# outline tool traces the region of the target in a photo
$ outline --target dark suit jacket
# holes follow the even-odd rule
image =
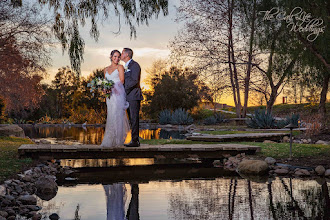
[[[126,95],[127,102],[128,101],[139,100],[143,100],[142,92],[140,87],[141,69],[139,64],[133,60],[131,60],[128,66],[128,68],[129,69],[125,70],[125,80],[124,85],[127,97]]]

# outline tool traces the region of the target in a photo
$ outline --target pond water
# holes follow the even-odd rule
[[[61,219],[66,220],[78,219],[109,220],[133,219],[150,220],[163,220],[167,219],[180,220],[185,219],[190,220],[237,219],[327,219],[330,214],[329,183],[323,181],[283,178],[267,179],[263,182],[254,182],[242,178],[235,173],[212,167],[203,167],[199,164],[185,166],[139,166],[102,168],[84,168],[77,174],[78,180],[71,182],[59,180],[59,187],[57,195],[49,201],[38,200],[38,204],[43,208],[40,212],[46,218],[53,213],[57,213]]]
[[[25,135],[33,139],[47,139],[51,141],[69,141],[78,142],[84,144],[101,144],[103,137],[105,128],[100,126],[89,126],[85,127],[56,125],[44,125],[40,126],[26,125],[19,125],[24,129]],[[144,126],[145,128],[140,128],[140,137],[144,139],[184,139],[185,132],[176,130],[169,130],[158,128],[147,128],[149,126]],[[126,141],[129,141],[131,137],[129,133]]]

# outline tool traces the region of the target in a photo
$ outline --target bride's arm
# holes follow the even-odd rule
[[[121,81],[123,85],[124,83],[124,67],[121,65],[119,65],[118,68],[120,81]]]

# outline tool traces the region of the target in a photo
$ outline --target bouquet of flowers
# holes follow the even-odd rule
[[[114,82],[112,80],[108,80],[104,78],[96,77],[95,78],[91,80],[91,82],[87,84],[87,87],[90,87],[90,92],[92,92],[94,97],[94,90],[96,90],[103,91],[106,97],[109,98],[111,95],[112,89],[114,85]]]

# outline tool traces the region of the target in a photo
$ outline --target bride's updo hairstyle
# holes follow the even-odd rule
[[[111,61],[113,56],[117,51],[119,54],[120,57],[121,55],[120,51],[116,50],[112,50],[114,51],[111,51],[110,56]]]

